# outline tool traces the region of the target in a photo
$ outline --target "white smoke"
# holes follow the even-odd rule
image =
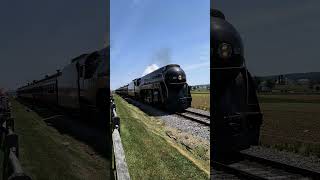
[[[142,72],[142,76],[144,76],[160,68],[159,67],[159,66],[155,64],[150,64],[152,65],[147,66],[143,73]]]

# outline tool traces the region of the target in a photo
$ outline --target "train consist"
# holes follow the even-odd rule
[[[116,93],[122,96],[127,96],[146,103],[156,106],[164,108],[169,111],[182,111],[187,108],[191,106],[191,102],[192,100],[190,92],[190,88],[187,83],[186,78],[186,74],[179,65],[175,64],[169,64],[150,73],[142,77],[134,79],[128,84],[120,88],[116,89]]]
[[[108,70],[109,66],[107,64],[109,56],[109,47],[104,48],[104,49],[87,54],[83,54],[71,60],[71,63],[66,66],[60,71],[50,76],[47,76],[40,80],[35,81],[17,89],[17,96],[24,99],[31,100],[34,102],[39,102],[51,105],[56,105],[69,110],[95,110],[106,108],[108,102],[109,86],[109,79]]]
[[[244,51],[243,44],[240,36],[236,29],[226,20],[223,13],[215,9],[211,9],[211,80],[212,90],[211,113],[213,116],[213,150],[214,154],[220,154],[236,152],[248,148],[252,145],[258,144],[259,138],[260,127],[262,123],[262,113],[261,113],[253,79],[250,74],[245,64]]]

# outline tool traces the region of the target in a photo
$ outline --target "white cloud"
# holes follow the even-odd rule
[[[152,64],[148,66],[147,67],[142,74],[142,76],[143,76],[152,72],[160,68],[159,67],[159,66],[155,64]]]

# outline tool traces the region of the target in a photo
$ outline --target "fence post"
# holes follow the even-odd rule
[[[120,118],[117,116],[116,116],[112,118],[113,124],[113,130],[115,129],[119,129],[118,130],[120,134]]]
[[[6,128],[8,129],[12,129],[10,130],[14,131],[14,119],[11,117],[9,117],[6,122]]]
[[[9,153],[9,152],[6,147],[5,141],[4,140],[3,147],[3,155],[2,170],[2,178],[3,180],[7,179],[7,171],[8,163],[9,157],[8,159]]]
[[[127,165],[125,159],[125,155],[122,143],[121,144],[120,129],[120,117],[118,117],[116,110],[116,106],[112,99],[111,100],[111,113],[112,119],[111,117],[112,128],[111,132],[112,134],[112,150],[113,148],[112,155],[112,166],[113,174],[117,180],[130,180],[130,177]]]
[[[12,172],[12,168],[11,170],[8,165],[9,163],[10,150],[11,151],[16,155],[14,156],[19,157],[18,140],[18,135],[13,133],[9,128],[9,132],[5,138],[4,147],[4,158],[3,171],[4,179],[6,179],[8,178],[8,174],[11,174]]]

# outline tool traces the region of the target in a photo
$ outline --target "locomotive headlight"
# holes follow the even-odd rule
[[[218,49],[218,53],[221,58],[224,59],[230,58],[232,54],[232,47],[231,45],[226,43],[223,43],[219,45]]]
[[[181,82],[182,79],[182,76],[180,75],[179,74],[178,78]]]

